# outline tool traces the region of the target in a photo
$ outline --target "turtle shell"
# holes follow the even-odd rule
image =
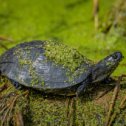
[[[64,91],[71,89],[73,86],[73,90],[75,90],[81,83],[85,81],[90,73],[90,69],[93,63],[85,57],[78,52],[77,50],[67,47],[67,46],[60,43],[49,41],[33,41],[31,42],[26,42],[18,45],[13,48],[10,49],[3,54],[0,58],[0,70],[2,74],[6,76],[13,81],[25,86],[30,87],[47,92],[53,92],[55,93],[60,91],[64,89]]]

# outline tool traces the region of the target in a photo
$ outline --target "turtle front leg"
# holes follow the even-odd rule
[[[85,91],[88,84],[85,82],[77,88],[76,95],[78,97],[82,96]]]
[[[104,79],[102,82],[106,84],[110,84],[115,82],[117,81],[113,78],[111,77],[107,77],[109,78]]]

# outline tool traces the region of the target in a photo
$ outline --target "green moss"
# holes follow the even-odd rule
[[[79,53],[77,50],[67,46],[63,44],[52,41],[46,41],[44,46],[45,52],[45,56],[49,59],[53,61],[57,64],[62,65],[62,67],[67,68],[72,72],[73,72],[83,64],[85,63],[85,65],[89,64],[89,66],[92,62],[88,59]]]
[[[45,84],[45,82],[43,80],[41,84],[43,87]]]
[[[105,124],[105,121],[108,110],[108,104],[105,103],[110,103],[113,93],[111,92],[107,94],[103,97],[97,100],[93,100],[97,97],[98,90],[95,89],[95,93],[94,91],[86,94],[81,98],[83,99],[76,99],[76,101],[73,101],[73,105],[72,103],[71,105],[72,99],[70,98],[51,96],[44,96],[39,92],[32,90],[29,89],[29,91],[28,95],[22,95],[26,90],[25,89],[19,90],[15,89],[11,83],[8,79],[4,77],[0,77],[0,88],[4,83],[8,84],[8,89],[3,90],[5,91],[0,92],[1,99],[0,100],[0,112],[7,104],[8,106],[11,102],[12,104],[12,99],[17,95],[21,95],[16,101],[15,105],[13,108],[12,115],[13,119],[11,119],[11,124],[15,122],[15,115],[18,111],[23,117],[23,119],[25,126],[34,126],[32,125],[39,126],[44,126],[48,125],[52,126],[54,125],[58,126],[75,125],[84,125],[97,126],[97,125],[101,126]],[[124,109],[118,116],[113,125],[116,126],[123,125],[123,123],[125,123],[126,118],[125,114],[126,110]],[[123,90],[120,90],[119,99],[117,99],[116,106],[114,111],[118,111],[118,108],[120,103],[122,99],[125,95],[125,90],[121,89]],[[0,113],[0,118],[3,117],[3,113]],[[103,93],[106,89],[102,87],[100,88],[104,89]],[[3,101],[7,101],[6,103]],[[1,125],[1,121],[0,119],[0,123]],[[13,94],[14,94],[16,95],[12,95]],[[69,103],[69,108],[68,106]],[[8,113],[7,116],[8,118]]]

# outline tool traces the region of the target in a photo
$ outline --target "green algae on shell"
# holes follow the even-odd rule
[[[28,72],[29,74],[32,78],[31,82],[31,86],[37,85],[39,83],[39,79],[36,72],[34,67],[33,64],[32,58],[30,58],[31,49],[34,47],[26,47],[22,49],[23,48],[18,48],[18,45],[17,48],[14,53],[14,54],[17,58],[19,63],[20,70],[21,69],[26,66],[28,67]],[[44,83],[45,85],[44,78],[41,83],[41,86],[44,86]],[[37,56],[40,54],[36,53],[36,57]],[[37,45],[36,47],[38,47]]]
[[[67,68],[72,72],[74,72],[80,65],[84,63],[88,65],[93,64],[93,62],[82,55],[75,49],[71,48],[66,45],[53,41],[46,41],[44,46],[45,50],[45,55],[48,59],[53,61],[57,64],[61,64],[63,67]]]

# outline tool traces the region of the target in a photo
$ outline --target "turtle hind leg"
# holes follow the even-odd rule
[[[19,90],[23,88],[23,86],[17,82],[11,79],[10,80],[12,84],[13,84],[15,88]]]

